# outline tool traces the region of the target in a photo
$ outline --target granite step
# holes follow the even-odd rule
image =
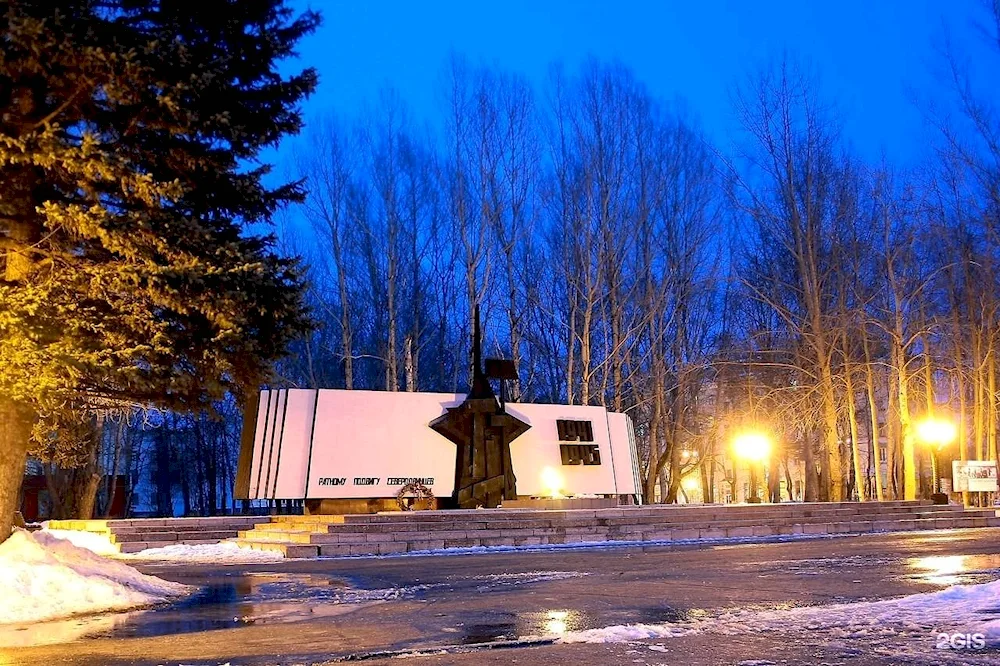
[[[536,546],[579,543],[660,542],[742,538],[752,539],[788,535],[846,534],[987,527],[1000,527],[996,509],[969,509],[956,505],[934,505],[928,501],[912,502],[895,501],[882,503],[798,504],[751,506],[669,506],[547,511],[515,509],[413,512],[350,516],[302,516],[276,517],[249,530],[241,530],[235,542],[247,547],[281,551],[288,557],[381,555],[453,548]]]

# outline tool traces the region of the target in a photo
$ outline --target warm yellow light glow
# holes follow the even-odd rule
[[[561,497],[564,481],[561,473],[556,469],[552,467],[546,467],[542,470],[541,477],[542,484],[550,497]]]
[[[921,576],[921,581],[939,585],[956,585],[964,582],[961,574],[966,573],[969,569],[965,562],[966,556],[929,556],[921,558],[916,558],[910,562],[910,566],[926,571]]]
[[[682,481],[682,486],[685,491],[689,492],[697,490],[700,488],[700,483],[699,479],[695,476],[686,476]]]
[[[759,431],[749,431],[740,434],[735,437],[733,441],[733,449],[736,456],[744,460],[757,462],[766,460],[770,455],[772,447],[772,443],[769,436]]]
[[[953,422],[946,420],[929,417],[917,423],[916,430],[918,439],[922,442],[929,445],[940,447],[946,446],[954,441],[957,436],[957,427]]]
[[[545,626],[546,632],[550,634],[564,634],[567,630],[567,622],[568,612],[564,611],[548,611]]]

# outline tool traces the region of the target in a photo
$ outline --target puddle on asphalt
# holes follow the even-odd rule
[[[311,574],[248,572],[211,579],[194,595],[170,604],[143,610],[95,615],[19,626],[0,625],[0,648],[65,643],[78,640],[150,637],[229,629],[244,626],[299,622],[344,614],[373,603],[410,599],[434,589],[464,590],[475,593],[586,576],[582,571],[526,571],[464,577],[452,577],[438,582],[362,590],[341,578]],[[552,610],[540,613],[506,617],[466,618],[455,631],[461,631],[465,642],[476,643],[528,635],[553,634],[601,625],[597,618],[592,621],[573,611]]]
[[[571,609],[554,609],[535,612],[512,613],[499,611],[476,612],[463,614],[455,626],[444,627],[445,633],[458,633],[458,643],[466,645],[518,640],[530,637],[558,637],[567,633],[623,624],[656,624],[679,623],[688,619],[686,614],[667,605],[635,609],[610,610],[603,613],[582,611]]]
[[[309,574],[247,573],[215,580],[190,597],[174,603],[150,609],[90,616],[16,626],[0,626],[0,648],[63,643],[81,639],[150,637],[197,632],[259,624],[287,623],[343,614],[359,608],[361,604],[399,598],[407,593],[407,588],[394,588],[383,590],[363,590],[352,588],[343,579]]]
[[[753,568],[759,578],[777,577],[789,575],[800,576],[817,576],[843,573],[847,571],[874,568],[903,570],[893,576],[897,579],[940,586],[987,583],[1000,578],[1000,554],[979,554],[975,555],[948,555],[907,558],[868,556],[850,556],[844,557],[799,559],[745,564],[741,568],[745,570]]]
[[[948,555],[911,558],[905,561],[909,572],[903,577],[909,580],[941,586],[946,586],[987,583],[996,580],[1000,577],[1000,554],[981,554],[977,555]]]

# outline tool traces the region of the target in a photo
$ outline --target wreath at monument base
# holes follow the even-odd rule
[[[432,490],[422,483],[418,482],[412,482],[403,486],[397,494],[396,500],[397,504],[401,511],[409,511],[421,508],[431,508],[434,498]]]

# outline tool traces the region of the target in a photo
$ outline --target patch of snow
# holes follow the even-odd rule
[[[283,553],[274,551],[266,551],[243,548],[233,542],[222,542],[215,544],[203,544],[191,545],[181,544],[149,549],[129,554],[120,553],[107,534],[74,530],[51,530],[47,528],[40,532],[55,538],[64,540],[98,554],[124,560],[151,560],[184,563],[241,564],[276,562],[284,559]]]
[[[190,563],[232,564],[239,564],[280,561],[284,559],[283,552],[256,550],[241,547],[237,544],[232,542],[221,542],[216,544],[187,545],[181,544],[148,549],[125,556],[127,559],[167,561]]]
[[[642,640],[668,638],[684,636],[695,632],[693,628],[677,624],[639,624],[616,625],[600,628],[562,633],[558,635],[558,643],[621,643]]]
[[[768,611],[735,611],[718,618],[719,629],[727,633],[737,633],[773,630],[783,631],[793,627],[811,630],[825,630],[845,639],[877,635],[911,635],[928,636],[933,632],[983,633],[990,643],[1000,642],[1000,581],[974,585],[958,585],[932,592],[911,595],[899,598],[868,602],[859,602]]]
[[[616,625],[549,636],[562,643],[624,643],[643,640],[669,638],[694,634],[752,635],[769,631],[786,633],[794,631],[825,632],[834,640],[846,640],[862,638],[867,641],[887,637],[898,639],[932,639],[939,634],[983,634],[989,647],[1000,646],[1000,580],[976,585],[957,585],[942,590],[877,601],[847,603],[773,610],[739,609],[680,623]],[[903,649],[902,643],[893,649]]]
[[[151,605],[193,592],[195,588],[143,574],[123,563],[111,560],[44,532],[31,533],[17,529],[0,547],[0,624],[26,623],[87,613],[128,609]]]
[[[589,572],[567,571],[530,571],[532,572],[494,574],[474,576],[473,580],[482,581],[486,584],[477,587],[477,591],[485,591],[498,586],[527,584],[539,582],[561,580],[581,577],[589,575]]]
[[[80,548],[86,549],[100,555],[115,557],[120,556],[118,549],[110,540],[109,535],[100,533],[75,530],[68,530],[50,529],[46,527],[41,531],[48,536],[67,541]]]
[[[382,559],[421,556],[453,556],[515,552],[550,552],[570,550],[608,549],[688,546],[693,545],[722,548],[744,544],[783,543],[824,539],[860,537],[870,535],[865,533],[856,533],[844,534],[829,534],[775,535],[766,536],[732,537],[705,539],[597,541],[556,544],[505,546],[477,546],[457,548],[432,549],[380,555],[363,555],[322,557],[318,559]]]

